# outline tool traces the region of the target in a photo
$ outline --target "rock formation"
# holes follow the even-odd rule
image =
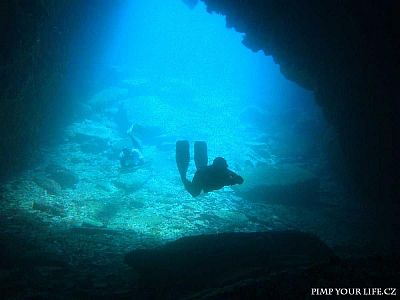
[[[397,89],[400,47],[399,30],[399,16],[395,1],[317,1],[283,1],[261,0],[247,1],[203,0],[210,11],[226,15],[226,25],[246,34],[242,43],[254,51],[262,50],[267,55],[272,55],[286,77],[302,86],[315,92],[317,102],[321,105],[328,120],[337,130],[344,155],[354,194],[372,200],[389,202],[399,197],[396,188],[399,182],[399,175],[395,155],[399,150],[398,132],[399,126],[399,98]]]

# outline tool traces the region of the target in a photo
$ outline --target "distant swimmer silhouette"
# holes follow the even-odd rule
[[[142,149],[141,143],[138,140],[134,135],[133,132],[134,125],[133,125],[128,129],[127,134],[130,138],[132,143],[132,147],[130,148],[126,147],[121,150],[119,157],[121,168],[125,170],[134,168],[140,166],[144,164],[144,158],[141,151]]]
[[[189,142],[185,140],[176,142],[176,161],[182,182],[186,190],[194,197],[198,196],[202,191],[206,193],[211,191],[220,189],[224,187],[243,183],[244,181],[242,177],[228,169],[228,165],[225,159],[221,157],[215,158],[212,164],[208,166],[208,161],[207,146],[206,142],[200,141],[195,142],[194,147],[194,159],[197,170],[191,182],[188,180],[186,176],[190,160]]]

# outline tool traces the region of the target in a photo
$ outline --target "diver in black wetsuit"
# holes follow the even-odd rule
[[[134,168],[140,166],[144,164],[144,158],[142,154],[142,148],[141,144],[138,140],[134,135],[133,133],[134,125],[133,125],[128,129],[127,134],[130,138],[132,143],[132,147],[128,148],[128,147],[122,149],[120,153],[119,157],[121,168],[125,170]]]
[[[197,170],[191,182],[186,177],[186,175],[190,160],[189,145],[189,141],[176,141],[176,160],[178,169],[183,183],[186,190],[194,197],[198,196],[202,191],[207,192],[220,189],[226,186],[240,184],[244,182],[243,178],[232,171],[228,169],[227,161],[221,157],[215,158],[212,165],[208,165],[207,144],[204,142],[195,142],[194,153],[194,159]]]

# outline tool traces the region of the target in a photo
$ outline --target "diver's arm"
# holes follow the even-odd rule
[[[244,179],[240,176],[234,172],[230,170],[226,170],[228,171],[227,176],[227,184],[225,185],[231,185],[242,184],[244,181]]]

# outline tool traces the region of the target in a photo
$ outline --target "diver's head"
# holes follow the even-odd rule
[[[228,168],[228,165],[225,159],[221,157],[218,157],[214,159],[212,166],[217,169],[220,170],[224,170]]]
[[[130,155],[131,154],[131,150],[128,148],[123,148],[121,152],[124,157],[125,155],[125,157]]]

